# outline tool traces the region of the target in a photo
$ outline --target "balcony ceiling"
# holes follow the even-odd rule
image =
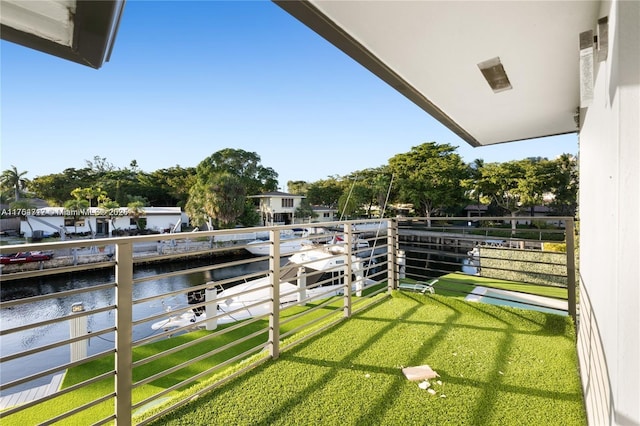
[[[100,68],[109,58],[124,5],[124,0],[104,0],[98,1],[78,0],[0,0],[0,34],[2,39],[95,68]]]
[[[342,50],[407,97],[470,144],[476,146],[576,132],[577,128],[574,118],[579,102],[579,33],[595,28],[600,1],[308,1],[296,2],[275,0],[278,5]],[[511,84],[512,89],[494,92],[477,65],[498,57]]]

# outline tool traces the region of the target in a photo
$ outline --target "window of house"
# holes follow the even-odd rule
[[[282,207],[293,207],[293,199],[291,198],[283,198],[282,201]]]
[[[64,226],[67,227],[84,227],[85,223],[84,219],[79,219],[77,222],[73,217],[69,217],[64,219]]]
[[[325,212],[324,214],[323,212],[323,217],[326,218],[332,217],[330,216],[330,212]]]

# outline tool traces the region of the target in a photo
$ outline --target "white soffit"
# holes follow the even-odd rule
[[[73,43],[74,25],[73,17],[76,9],[76,0],[71,0],[2,0],[0,4],[0,22],[4,25],[26,33],[33,34],[37,36],[71,48]]]
[[[579,102],[579,34],[595,27],[600,1],[323,1],[311,0],[301,7],[292,2],[274,0],[283,8],[366,66],[472,145],[484,145],[575,132],[577,128],[574,118]],[[493,92],[478,65],[495,59],[499,60],[510,82],[511,89]]]

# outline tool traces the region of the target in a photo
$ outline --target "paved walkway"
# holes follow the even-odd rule
[[[62,373],[54,375],[49,384],[39,386],[34,388],[0,397],[0,410],[6,409],[38,399],[54,393],[58,390],[62,382],[64,375],[65,374]]]

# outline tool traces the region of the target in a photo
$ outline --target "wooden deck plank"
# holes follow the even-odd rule
[[[62,382],[64,374],[55,374],[50,383],[33,388],[0,397],[0,411],[9,408],[28,402],[45,397],[54,393],[58,390]]]

